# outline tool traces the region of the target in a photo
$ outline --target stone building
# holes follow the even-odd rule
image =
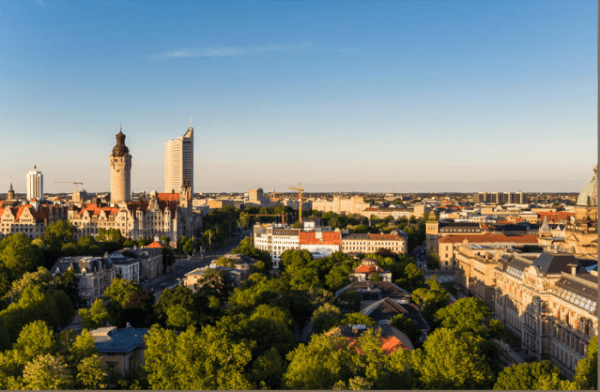
[[[94,203],[86,203],[81,207],[73,205],[68,210],[67,218],[77,229],[75,237],[79,238],[86,235],[97,236],[99,229],[118,229],[123,237],[135,240],[165,236],[175,242],[182,236],[192,237],[200,234],[201,226],[201,214],[194,214],[191,201],[192,193],[190,183],[184,183],[178,192],[164,193],[151,192],[148,200],[144,200],[140,197],[137,201],[130,201],[130,184],[131,156],[127,147],[124,142],[125,136],[121,131],[117,136],[117,144],[113,149],[110,162],[111,176],[111,205],[105,205],[96,199]]]
[[[161,193],[151,192],[148,202],[141,200],[124,203],[119,207],[106,206],[98,202],[94,204],[88,202],[82,209],[72,205],[68,211],[68,220],[77,228],[76,237],[78,238],[86,235],[97,236],[99,228],[110,229],[118,229],[123,237],[135,240],[165,236],[172,241],[176,241],[182,236],[192,237],[197,231],[197,219],[201,218],[200,214],[193,214],[190,200],[191,196],[189,188],[182,188],[179,193]]]
[[[480,235],[490,233],[494,228],[482,222],[451,222],[429,221],[426,224],[426,250],[428,253],[432,250],[438,250],[438,242],[439,238],[446,236],[470,234],[468,235]]]
[[[131,173],[132,159],[128,148],[125,144],[126,135],[122,133],[122,126],[120,132],[116,135],[117,143],[114,147],[110,156],[110,172],[111,192],[110,197],[111,205],[118,206],[124,205],[130,200],[131,194]]]
[[[340,195],[335,195],[332,200],[314,199],[310,200],[312,203],[312,209],[323,212],[333,212],[339,214],[361,214],[365,209],[370,207],[371,203],[366,203],[363,196],[356,196],[344,197]]]
[[[162,253],[163,245],[157,241],[156,241],[148,245],[140,248],[136,247],[132,249],[126,249],[126,251],[131,252],[139,262],[139,272],[141,281],[152,279],[162,276],[164,272],[163,257]]]
[[[438,242],[438,253],[440,260],[440,269],[445,270],[450,270],[454,269],[457,263],[456,253],[464,242],[475,244],[494,246],[497,249],[505,249],[528,246],[538,246],[538,235],[507,236],[502,234],[493,234],[487,233],[479,235],[455,235],[442,237]]]
[[[145,344],[144,340],[148,333],[149,328],[133,328],[129,326],[126,328],[119,328],[113,326],[109,327],[104,327],[89,331],[94,339],[94,344],[105,366],[125,374],[136,366],[145,365]]]
[[[122,279],[126,280],[130,280],[140,284],[140,262],[136,258],[126,257],[120,253],[114,253],[109,255],[105,255],[105,258],[108,258],[114,267],[116,272],[116,276]]]
[[[590,339],[598,333],[597,301],[598,297],[598,281],[597,274],[593,275],[587,272],[581,260],[570,254],[545,252],[535,259],[524,257],[515,253],[504,255],[499,261],[495,273],[495,318],[501,321],[509,331],[520,337],[527,356],[539,361],[544,358],[548,358],[561,369],[563,375],[572,379],[578,361],[585,357]]]
[[[370,281],[373,275],[373,274],[377,273],[383,282],[392,282],[392,273],[389,271],[382,268],[377,265],[377,260],[370,258],[364,258],[359,266],[354,269],[350,274],[351,278],[358,281]]]
[[[8,206],[4,203],[0,204],[0,239],[8,235],[15,233],[24,233],[31,239],[37,238],[44,234],[46,228],[49,224],[58,220],[67,220],[67,208],[48,204],[40,204],[33,200],[31,204],[26,204],[18,206]]]
[[[74,270],[75,274],[79,279],[79,294],[81,301],[83,301],[84,306],[88,307],[96,300],[102,298],[107,287],[111,285],[113,280],[116,276],[116,271],[110,260],[98,257],[84,256],[77,256],[75,257],[65,257],[58,259],[49,271],[54,275],[59,274],[71,269]]]
[[[565,225],[565,238],[564,243],[560,245],[562,250],[573,253],[585,253],[595,255],[598,253],[598,202],[597,165],[593,169],[594,174],[592,180],[583,188],[578,197],[575,208],[575,215],[570,217],[568,222]]]
[[[341,250],[344,253],[374,253],[381,249],[386,249],[396,253],[407,253],[407,240],[403,236],[396,234],[390,234],[354,233],[343,235]]]

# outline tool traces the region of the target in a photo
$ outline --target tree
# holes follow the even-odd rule
[[[546,359],[540,362],[515,364],[505,368],[499,375],[494,386],[494,390],[534,390],[539,389],[540,378],[546,376],[550,376],[550,381],[554,374],[559,377],[560,373],[559,368]],[[548,378],[544,383],[548,383]]]
[[[390,319],[390,324],[395,328],[405,333],[409,338],[416,348],[420,343],[420,339],[422,335],[422,331],[417,327],[415,323],[411,318],[407,317],[403,314],[398,314]]]
[[[488,389],[493,379],[493,375],[487,363],[478,346],[478,341],[483,339],[467,333],[460,335],[447,328],[439,328],[429,335],[427,340],[423,345],[423,349],[413,350],[413,362],[412,367],[417,374],[424,389]]]
[[[217,259],[216,264],[218,266],[228,267],[231,268],[235,268],[235,261],[226,257],[219,257],[221,258]]]
[[[0,263],[10,270],[16,275],[20,275],[28,271],[32,271],[38,266],[42,264],[42,254],[40,249],[34,245],[31,244],[29,239],[24,233],[17,233],[4,237],[0,242]]]
[[[73,269],[68,269],[63,273],[59,274],[54,277],[52,281],[55,290],[59,290],[65,293],[69,299],[74,309],[78,307],[80,299],[79,292],[79,277],[77,277]]]
[[[143,295],[144,291],[142,287],[134,281],[130,281],[117,277],[112,282],[110,286],[105,289],[104,296],[108,299],[108,303],[105,305],[109,315],[109,321],[111,325],[120,326],[124,326],[126,321],[134,321],[132,320],[124,320],[123,318],[126,305],[135,293],[139,296]],[[130,306],[131,308],[135,306]]]
[[[361,308],[361,298],[359,293],[355,291],[345,291],[340,293],[338,297],[340,310],[344,313],[348,313],[359,312]]]
[[[286,272],[286,275],[291,276],[290,282],[290,286],[298,290],[307,290],[311,288],[319,286],[320,284],[317,271],[313,268],[307,267],[296,271],[292,274]]]
[[[108,374],[103,364],[102,358],[99,355],[95,354],[91,356],[84,358],[77,366],[78,373],[76,379],[77,382],[76,389],[105,389],[107,386],[107,380]]]
[[[164,290],[157,302],[155,306],[155,313],[160,323],[165,327],[179,331],[183,331],[192,326],[199,327],[204,319],[202,315],[201,301],[199,296],[195,296],[191,290],[183,285],[179,285],[175,289],[169,290]]]
[[[105,325],[109,318],[108,312],[104,305],[103,299],[96,299],[92,304],[89,310],[81,307],[78,311],[79,316],[82,320],[82,328],[87,329],[94,329],[99,328]]]
[[[48,354],[40,356],[26,365],[23,375],[24,382],[27,389],[40,390],[48,390],[71,389],[74,383],[72,375],[63,360],[59,357]]]
[[[382,281],[382,279],[378,273],[376,271],[375,273],[371,275],[370,281],[376,282],[377,281]]]
[[[145,355],[149,386],[153,389],[254,389],[244,369],[251,359],[250,345],[246,342],[236,343],[230,340],[226,333],[211,326],[205,326],[200,334],[195,329],[191,328],[177,336],[174,331],[165,330],[155,324],[149,332],[146,342],[146,350]]]
[[[426,258],[427,260],[427,264],[429,269],[438,270],[440,265],[440,260],[439,256],[436,251],[432,249],[428,254]]]
[[[274,346],[256,359],[252,362],[252,368],[250,376],[254,384],[260,389],[269,389],[276,390],[281,388],[282,379],[287,367],[285,362]]]
[[[372,326],[376,325],[376,321],[372,319],[372,318],[361,313],[349,313],[344,315],[344,316],[338,323],[339,326],[343,326],[353,324],[363,324],[368,326]]]
[[[287,355],[289,366],[283,378],[283,383],[286,389],[308,389],[312,390],[323,389],[331,389],[340,379],[344,382],[353,376],[352,370],[347,364],[352,362],[352,351],[346,349],[348,344],[344,337],[339,334],[334,334],[331,336],[323,335],[314,335],[308,345],[301,344],[294,350]]]
[[[77,229],[68,221],[58,220],[48,224],[41,238],[45,245],[47,245],[51,248],[60,248],[63,243],[71,240],[73,235]]]
[[[340,309],[335,306],[328,303],[326,303],[314,311],[311,321],[313,325],[313,333],[320,333],[329,330],[335,326],[339,324],[340,319],[341,321],[342,315]]]
[[[54,353],[56,340],[52,331],[44,321],[39,320],[28,324],[21,331],[18,338],[13,347],[21,363],[26,363],[40,356]]]
[[[38,286],[44,289],[48,289],[52,282],[53,278],[52,274],[45,267],[39,266],[36,272],[25,272],[21,278],[12,282],[12,289],[13,301],[17,301],[20,297],[21,292],[27,287]],[[11,293],[6,293],[9,295]]]
[[[435,325],[434,314],[440,309],[448,305],[449,295],[435,279],[437,277],[433,276],[425,282],[429,288],[420,288],[412,292],[412,301],[419,306],[426,320],[433,329]]]
[[[586,357],[579,361],[577,365],[575,380],[584,389],[590,389],[597,390],[598,364],[597,358],[598,356],[598,337],[594,336],[589,342]]]
[[[482,332],[483,326],[483,320],[489,317],[489,311],[486,303],[474,297],[461,298],[451,305],[440,309],[435,313],[434,320],[439,323],[443,327],[451,329],[459,333],[468,331],[473,332],[478,334]]]

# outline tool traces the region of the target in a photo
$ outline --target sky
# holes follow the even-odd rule
[[[169,1],[94,1],[70,2],[39,0],[0,2],[0,192],[7,192],[11,177],[17,193],[25,193],[26,174],[35,165],[44,175],[44,192],[72,192],[72,186],[54,181],[80,181],[88,192],[106,192],[110,190],[109,157],[121,122],[133,160],[132,191],[164,190],[164,142],[183,135],[191,123],[194,128],[195,192],[235,192],[261,186],[266,191],[286,191],[300,182],[308,192],[477,192],[481,191],[578,192],[591,180],[598,157],[597,1],[415,1],[381,2]]]

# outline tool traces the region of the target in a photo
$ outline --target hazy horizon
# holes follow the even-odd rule
[[[591,180],[598,157],[597,108],[597,3],[589,1],[319,2],[69,2],[39,1],[0,3],[0,134],[4,135],[0,157],[0,192],[7,192],[11,177],[15,191],[24,194],[26,173],[35,165],[44,175],[44,191],[72,193],[72,186],[53,181],[76,181],[91,193],[110,189],[109,158],[121,122],[133,160],[131,190],[164,191],[164,142],[185,134],[191,117],[195,133],[195,193],[238,192],[261,186],[266,192],[285,191],[301,182],[307,192],[418,192],[578,192]]]

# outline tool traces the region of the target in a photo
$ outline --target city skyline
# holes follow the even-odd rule
[[[0,179],[0,193],[9,189],[11,177],[16,193],[25,193],[26,174],[35,164],[45,177],[44,193],[72,192],[71,186],[53,181],[79,181],[88,192],[106,192],[110,190],[109,155],[121,121],[133,159],[130,182],[133,192],[164,189],[164,143],[184,133],[192,116],[195,132],[194,192],[243,191],[256,187],[286,192],[300,180],[308,192],[354,191],[361,192],[477,192],[482,191],[577,192],[589,182],[597,156],[597,31],[595,2],[518,2],[284,3],[169,3],[87,2],[83,4],[44,1],[2,4],[0,54],[0,109],[0,132],[5,136],[0,161],[4,174]]]

